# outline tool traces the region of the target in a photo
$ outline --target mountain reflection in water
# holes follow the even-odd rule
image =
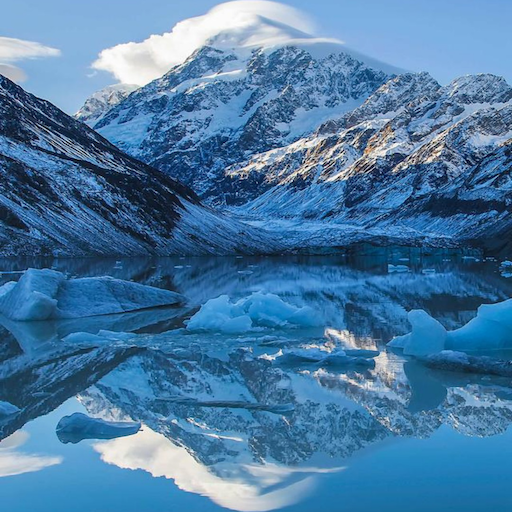
[[[68,445],[53,453],[26,454],[15,440],[47,415],[55,422],[36,431],[42,440],[52,435],[62,409],[74,396],[89,415],[115,421],[142,421],[143,430],[132,436],[87,444],[105,464],[169,479],[181,490],[208,497],[212,503],[229,509],[245,511],[273,510],[298,504],[314,495],[321,479],[343,474],[363,455],[370,459],[375,452],[409,439],[428,439],[445,426],[466,437],[485,438],[505,433],[512,421],[512,389],[507,379],[433,371],[384,347],[391,337],[408,332],[407,310],[423,308],[451,330],[469,321],[480,304],[500,301],[512,296],[512,282],[499,276],[496,262],[480,262],[453,252],[435,251],[428,255],[417,249],[387,249],[342,256],[270,258],[194,258],[111,260],[1,261],[6,273],[32,266],[52,266],[76,276],[107,275],[171,289],[186,295],[191,302],[184,308],[164,308],[114,316],[48,322],[18,323],[0,317],[0,399],[20,407],[20,413],[0,418],[0,477],[15,474],[2,469],[17,460],[36,465],[18,473],[65,471]],[[293,305],[312,307],[322,320],[322,328],[269,329],[237,335],[189,332],[183,329],[188,318],[205,302],[224,293],[236,300],[257,291],[274,293]],[[357,348],[379,350],[374,369],[333,369],[310,365],[293,367],[274,364],[272,357],[281,349],[306,345]],[[101,331],[130,332],[139,335],[125,340],[68,342],[63,338],[78,331],[96,334]],[[408,265],[410,272],[388,272],[388,263]],[[4,281],[17,277],[9,273],[1,275]]]

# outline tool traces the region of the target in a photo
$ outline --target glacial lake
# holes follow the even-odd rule
[[[17,414],[0,418],[0,509],[10,512],[74,512],[267,511],[271,510],[378,512],[503,512],[512,510],[512,384],[511,379],[432,370],[384,345],[395,336],[409,332],[407,310],[422,308],[451,330],[473,319],[479,305],[512,298],[512,279],[500,275],[498,261],[456,251],[363,247],[350,253],[319,256],[200,258],[0,260],[0,284],[18,278],[27,267],[53,268],[74,276],[110,276],[177,291],[189,298],[187,306],[84,319],[22,323],[0,318],[0,399],[21,408]],[[209,300],[225,294],[234,302],[255,292],[272,293],[296,307],[309,306],[318,318],[318,326],[265,328],[238,334],[187,331],[186,322]],[[379,351],[374,367],[331,368],[315,364],[277,364],[276,353],[290,348],[324,346]],[[141,421],[142,429],[134,435],[107,440],[60,441],[55,428],[62,417],[77,412],[111,421]],[[77,341],[71,334],[82,332],[96,334],[101,331],[136,333],[128,338],[106,333],[104,343]]]

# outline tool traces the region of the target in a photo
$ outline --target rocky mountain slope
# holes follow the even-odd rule
[[[357,227],[357,232],[412,241],[452,240],[468,242],[485,241],[492,246],[499,235],[509,230],[510,194],[509,190],[510,148],[512,140],[512,88],[501,78],[490,75],[467,76],[441,88],[427,74],[411,75],[405,74],[395,78],[375,92],[361,107],[333,122],[321,126],[316,133],[287,147],[254,156],[248,161],[227,169],[224,177],[215,185],[217,189],[236,189],[236,196],[230,202],[241,205],[235,210],[253,218],[304,219]]]
[[[89,125],[95,124],[101,117],[113,107],[129,96],[129,94],[138,88],[136,85],[124,84],[114,84],[98,91],[88,98],[84,104],[74,116],[77,119]]]
[[[207,195],[212,181],[222,174],[228,165],[246,160],[247,156],[285,145],[312,131],[321,123],[336,117],[359,106],[371,93],[388,80],[394,69],[373,61],[368,61],[339,44],[311,39],[302,39],[293,45],[252,48],[218,47],[215,40],[195,52],[182,64],[174,67],[162,77],[139,89],[113,108],[92,126],[101,134],[128,153],[160,169],[193,188],[199,195]]]
[[[191,254],[247,252],[265,252],[273,249],[275,244],[255,230],[227,216],[220,216],[202,205],[194,193],[168,176],[126,155],[85,125],[71,118],[48,102],[36,98],[0,75],[0,230],[0,255],[38,254],[85,255]]]

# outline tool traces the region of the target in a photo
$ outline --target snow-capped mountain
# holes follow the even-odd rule
[[[132,92],[138,88],[138,86],[130,84],[115,84],[106,87],[98,91],[88,98],[84,104],[74,116],[77,119],[91,126],[97,122],[102,116],[106,112],[126,98]]]
[[[192,254],[272,251],[274,244],[258,232],[228,216],[221,216],[202,206],[194,193],[168,176],[126,155],[84,124],[68,116],[51,104],[29,94],[9,80],[0,76],[0,232],[0,255],[45,254],[87,255],[96,254]]]
[[[464,76],[443,87],[427,73],[408,73],[368,59],[337,42],[316,39],[272,25],[270,30],[280,30],[279,44],[251,46],[247,32],[222,32],[160,78],[140,88],[109,110],[93,125],[96,130],[124,150],[190,186],[208,203],[217,207],[228,208],[255,224],[272,228],[292,247],[342,245],[361,240],[448,244],[469,243],[485,238],[487,243],[506,228],[510,201],[503,178],[491,182],[482,175],[484,161],[489,167],[494,150],[501,155],[502,166],[492,172],[506,175],[506,146],[512,138],[512,89],[503,78],[487,74]],[[480,176],[478,185],[471,179],[477,171]]]
[[[160,169],[193,188],[201,195],[207,195],[213,181],[231,164],[243,161],[249,156],[291,143],[313,131],[321,124],[361,105],[368,96],[399,70],[364,57],[338,43],[290,34],[286,44],[254,48],[243,44],[237,48],[230,45],[240,43],[239,36],[233,42],[231,34],[223,33],[195,52],[183,63],[174,67],[162,77],[137,90],[92,125],[97,131],[126,152]]]

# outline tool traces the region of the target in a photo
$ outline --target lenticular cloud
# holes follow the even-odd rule
[[[225,3],[212,8],[207,14],[182,21],[175,25],[171,32],[160,35],[152,35],[141,43],[132,42],[115,46],[102,51],[93,65],[94,69],[110,71],[120,82],[143,85],[161,76],[173,66],[181,63],[197,49],[214,38],[218,46],[263,46],[281,43],[289,39],[308,37],[314,32],[314,27],[308,18],[296,9],[276,2],[257,0],[245,0]]]

